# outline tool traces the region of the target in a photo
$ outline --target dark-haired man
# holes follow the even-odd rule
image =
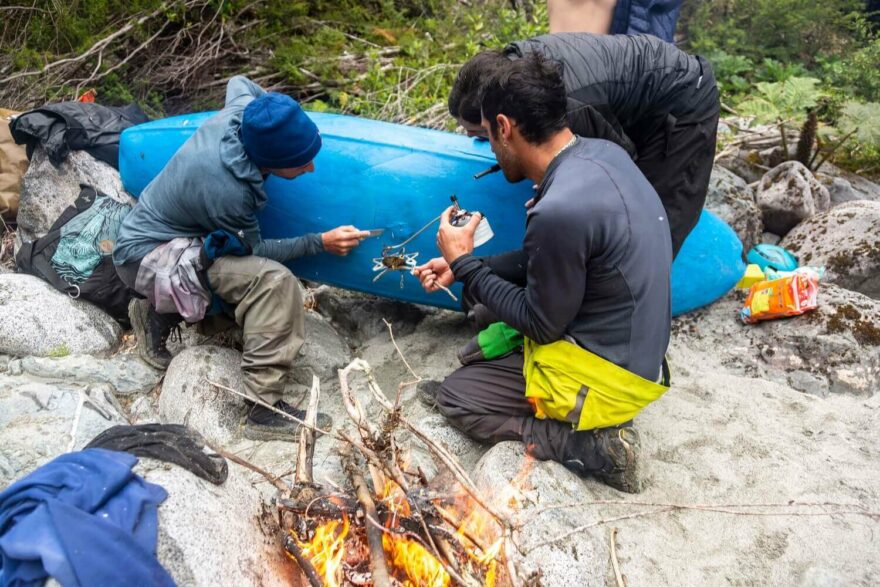
[[[444,213],[437,241],[442,256],[416,269],[425,289],[431,292],[456,280],[464,283],[466,294],[489,309],[504,323],[499,327],[517,330],[524,336],[524,346],[494,360],[472,362],[454,372],[441,384],[435,401],[441,412],[468,434],[482,441],[522,440],[533,457],[558,461],[581,475],[592,475],[621,491],[638,492],[638,435],[629,423],[637,410],[667,389],[657,382],[669,338],[671,245],[665,213],[655,193],[623,149],[608,141],[579,138],[567,127],[565,90],[556,67],[538,54],[511,63],[488,82],[482,102],[483,126],[507,181],[531,180],[538,185],[533,206],[529,210],[522,250],[487,258],[473,257],[473,236],[479,217],[460,229],[450,225],[451,208]]]
[[[657,38],[645,35],[631,36],[619,35],[611,36],[582,33],[562,33],[542,36],[510,44],[502,51],[488,51],[476,55],[460,69],[448,101],[449,111],[471,136],[483,136],[480,113],[480,88],[485,81],[508,61],[533,53],[539,53],[561,64],[567,99],[567,113],[570,127],[578,136],[607,139],[624,147],[659,195],[667,214],[672,238],[673,256],[677,255],[686,237],[697,223],[705,201],[715,152],[715,142],[720,109],[717,89],[710,64],[699,56],[692,56]]]

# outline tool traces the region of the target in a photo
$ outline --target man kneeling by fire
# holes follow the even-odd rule
[[[415,269],[425,289],[430,293],[457,280],[463,282],[465,297],[481,331],[458,355],[464,365],[445,379],[433,398],[440,411],[464,432],[481,441],[522,440],[533,458],[556,460],[582,476],[592,476],[621,491],[639,492],[639,437],[631,422],[637,412],[668,390],[668,372],[663,361],[670,334],[670,270],[672,259],[670,229],[660,198],[623,149],[608,141],[577,137],[567,127],[565,91],[558,64],[536,54],[510,63],[485,83],[482,100],[482,123],[507,181],[531,180],[538,186],[527,212],[527,226],[522,249],[491,257],[473,257],[473,236],[481,217],[475,215],[465,227],[451,226],[452,207],[445,212],[436,240],[442,255]]]

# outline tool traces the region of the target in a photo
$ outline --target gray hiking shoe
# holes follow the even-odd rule
[[[624,426],[577,432],[573,432],[566,443],[564,465],[581,476],[593,476],[604,483],[620,491],[630,493],[638,493],[642,490],[639,467],[640,443],[638,432],[630,426]]]
[[[300,423],[285,417],[278,413],[262,405],[247,401],[248,405],[252,406],[249,411],[244,428],[244,436],[249,439],[266,441],[275,440],[294,442],[298,442],[299,438]],[[272,406],[277,410],[282,411],[301,420],[305,419],[306,415],[305,411],[294,407],[283,400],[279,400]],[[329,415],[319,412],[317,416],[316,427],[328,431],[332,426],[332,419]]]
[[[160,315],[154,310],[146,299],[132,299],[128,308],[129,317],[137,342],[138,353],[143,360],[156,369],[166,370],[173,358],[166,346],[167,340],[180,321],[179,316],[175,315]]]

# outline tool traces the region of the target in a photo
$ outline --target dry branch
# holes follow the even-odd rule
[[[318,377],[313,374],[313,379],[305,421],[308,426],[300,428],[300,434],[296,466],[295,483],[299,485],[310,485],[314,484],[313,469],[313,461],[315,438],[315,434],[313,429],[316,425],[320,392],[320,382]]]
[[[840,515],[859,515],[868,517],[880,521],[880,512],[871,511],[861,505],[828,503],[822,504],[801,504],[794,502],[787,504],[733,504],[720,506],[709,504],[693,504],[634,502],[629,502],[622,500],[602,500],[604,501],[583,502],[579,505],[594,505],[601,504],[649,506],[661,506],[654,509],[626,514],[621,516],[598,520],[585,524],[546,540],[530,545],[526,550],[527,552],[565,539],[573,535],[594,527],[614,522],[682,510],[708,512],[744,516],[791,517],[822,517]],[[825,507],[829,506],[848,507],[854,507],[859,509],[841,509],[834,511],[804,512],[780,511],[744,511],[730,508],[792,507],[802,507],[806,505],[813,507]],[[538,513],[551,509],[558,509],[562,507],[573,507],[574,504],[560,504],[560,507],[550,506],[541,509]]]
[[[258,399],[253,399],[245,394],[221,384],[205,378],[204,381],[218,389],[246,399],[264,407],[274,412],[316,432],[341,440],[343,440],[341,437],[331,432],[309,424],[298,418],[274,407]]]
[[[300,515],[305,516],[324,518],[340,518],[345,515],[352,517],[356,515],[358,504],[356,501],[343,497],[340,502],[331,500],[332,495],[322,495],[308,501],[294,499],[278,498],[275,503],[279,509]]]
[[[462,487],[480,506],[494,517],[505,527],[511,526],[507,516],[486,502],[467,473],[454,456],[449,453],[446,449],[436,443],[417,427],[412,424],[402,416],[398,415],[398,420],[402,424],[428,448],[430,452],[442,462],[450,471]],[[384,394],[374,379],[369,363],[361,359],[355,359],[345,370],[353,369],[364,372],[367,378],[369,388],[379,403],[389,412],[394,412],[395,408]]]
[[[385,561],[385,555],[382,540],[382,534],[374,525],[367,523],[365,527],[369,546],[371,575],[373,584],[377,587],[385,587],[392,585]],[[378,519],[376,508],[369,490],[363,477],[357,470],[354,457],[349,450],[343,457],[343,464],[350,478],[358,499],[363,509],[367,519]]]
[[[620,571],[616,550],[616,538],[617,528],[615,527],[610,529],[610,546],[612,566],[614,571],[617,587],[627,587]]]
[[[323,587],[323,583],[318,576],[311,562],[304,556],[295,539],[288,534],[284,539],[284,546],[287,552],[293,556],[312,587]]]
[[[261,475],[282,492],[287,492],[291,489],[288,484],[278,477],[239,456],[225,450],[211,443],[207,443],[208,447],[218,454],[229,460]]]

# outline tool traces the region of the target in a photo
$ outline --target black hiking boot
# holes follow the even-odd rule
[[[433,410],[438,408],[437,397],[441,384],[441,382],[436,380],[423,380],[417,384],[416,395],[420,403],[426,407]]]
[[[591,475],[606,484],[620,491],[628,493],[639,493],[641,489],[639,466],[640,443],[637,431],[629,425],[576,432],[572,432],[566,444],[564,466],[584,477]]]
[[[136,337],[138,352],[141,358],[150,365],[158,369],[166,370],[173,358],[166,346],[167,341],[173,330],[177,329],[181,317],[175,314],[163,315],[156,312],[146,299],[133,299],[129,305],[128,312],[132,327]]]
[[[250,406],[244,430],[244,437],[253,440],[277,440],[293,442],[298,442],[299,438],[300,423],[285,417],[277,412],[262,405],[247,401],[246,403]],[[305,420],[306,414],[305,410],[298,409],[283,400],[279,400],[272,406],[277,410],[281,411],[301,420]],[[329,415],[319,412],[316,421],[316,427],[328,431],[332,426],[332,419]]]

